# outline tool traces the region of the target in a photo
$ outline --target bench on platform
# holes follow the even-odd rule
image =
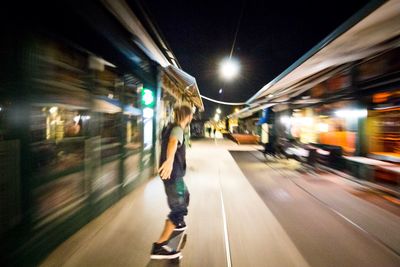
[[[336,169],[343,169],[344,166],[343,161],[343,151],[341,147],[339,146],[328,145],[322,144],[317,144],[311,143],[308,147],[309,152],[309,157],[311,157],[310,161],[314,163],[315,164],[319,164]]]

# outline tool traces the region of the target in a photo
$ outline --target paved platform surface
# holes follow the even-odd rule
[[[362,233],[296,185],[286,177],[292,171],[289,166],[284,166],[283,172],[279,172],[255,156],[258,152],[255,146],[239,146],[228,140],[216,139],[208,139],[194,142],[187,155],[188,171],[185,180],[191,193],[188,221],[188,239],[180,266],[206,267],[241,266],[245,267],[252,266],[400,266],[399,257],[376,240]],[[42,262],[42,266],[177,266],[168,261],[150,261],[149,254],[152,242],[158,238],[168,211],[165,194],[161,180],[157,176],[135,190],[67,240],[56,249]],[[392,231],[400,230],[396,213],[381,208],[357,197],[352,198],[343,187],[334,183],[328,187],[323,187],[327,182],[314,182],[306,173],[297,183],[352,218],[361,223],[366,220],[362,226],[374,231],[384,243],[394,247],[398,245],[399,237]],[[373,216],[384,216],[381,222]],[[374,213],[370,214],[371,206]]]
[[[307,266],[307,263],[274,216],[254,190],[228,151],[228,149],[245,150],[252,149],[251,147],[239,146],[230,141],[209,139],[204,141],[193,142],[192,148],[188,150],[188,172],[185,179],[191,193],[191,201],[187,221],[188,227],[188,241],[183,252],[184,256],[180,266],[230,266]],[[169,266],[169,261],[149,261],[150,244],[159,237],[168,208],[162,182],[156,177],[134,191],[83,228],[60,246],[43,261],[42,266]]]
[[[368,201],[362,197],[357,196],[357,192],[365,192],[366,188],[329,173],[298,172],[299,166],[296,161],[280,160],[266,160],[259,152],[245,151],[231,153],[250,182],[296,245],[309,264],[315,266],[400,266],[400,234],[400,218],[397,212],[384,206],[384,202],[380,203]]]

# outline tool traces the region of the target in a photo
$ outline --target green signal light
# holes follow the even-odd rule
[[[152,106],[154,103],[154,97],[153,92],[149,89],[142,89],[142,103],[146,106]]]

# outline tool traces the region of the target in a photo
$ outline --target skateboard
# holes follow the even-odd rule
[[[168,242],[168,246],[172,248],[173,250],[177,251],[181,251],[184,247],[186,243],[187,239],[187,237],[186,230],[182,231],[174,231],[171,235]],[[178,262],[183,258],[182,254],[180,257],[173,259],[170,260],[173,262]]]

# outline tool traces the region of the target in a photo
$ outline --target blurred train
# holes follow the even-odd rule
[[[0,199],[0,228],[2,263],[9,265],[34,265],[55,246],[155,173],[157,161],[159,129],[170,120],[172,105],[186,102],[201,110],[202,104],[194,78],[182,71],[168,46],[148,18],[142,5],[136,1],[71,1],[56,1],[50,5],[33,3],[29,6],[11,7],[1,26],[2,41],[0,45],[1,62],[0,66]]]

